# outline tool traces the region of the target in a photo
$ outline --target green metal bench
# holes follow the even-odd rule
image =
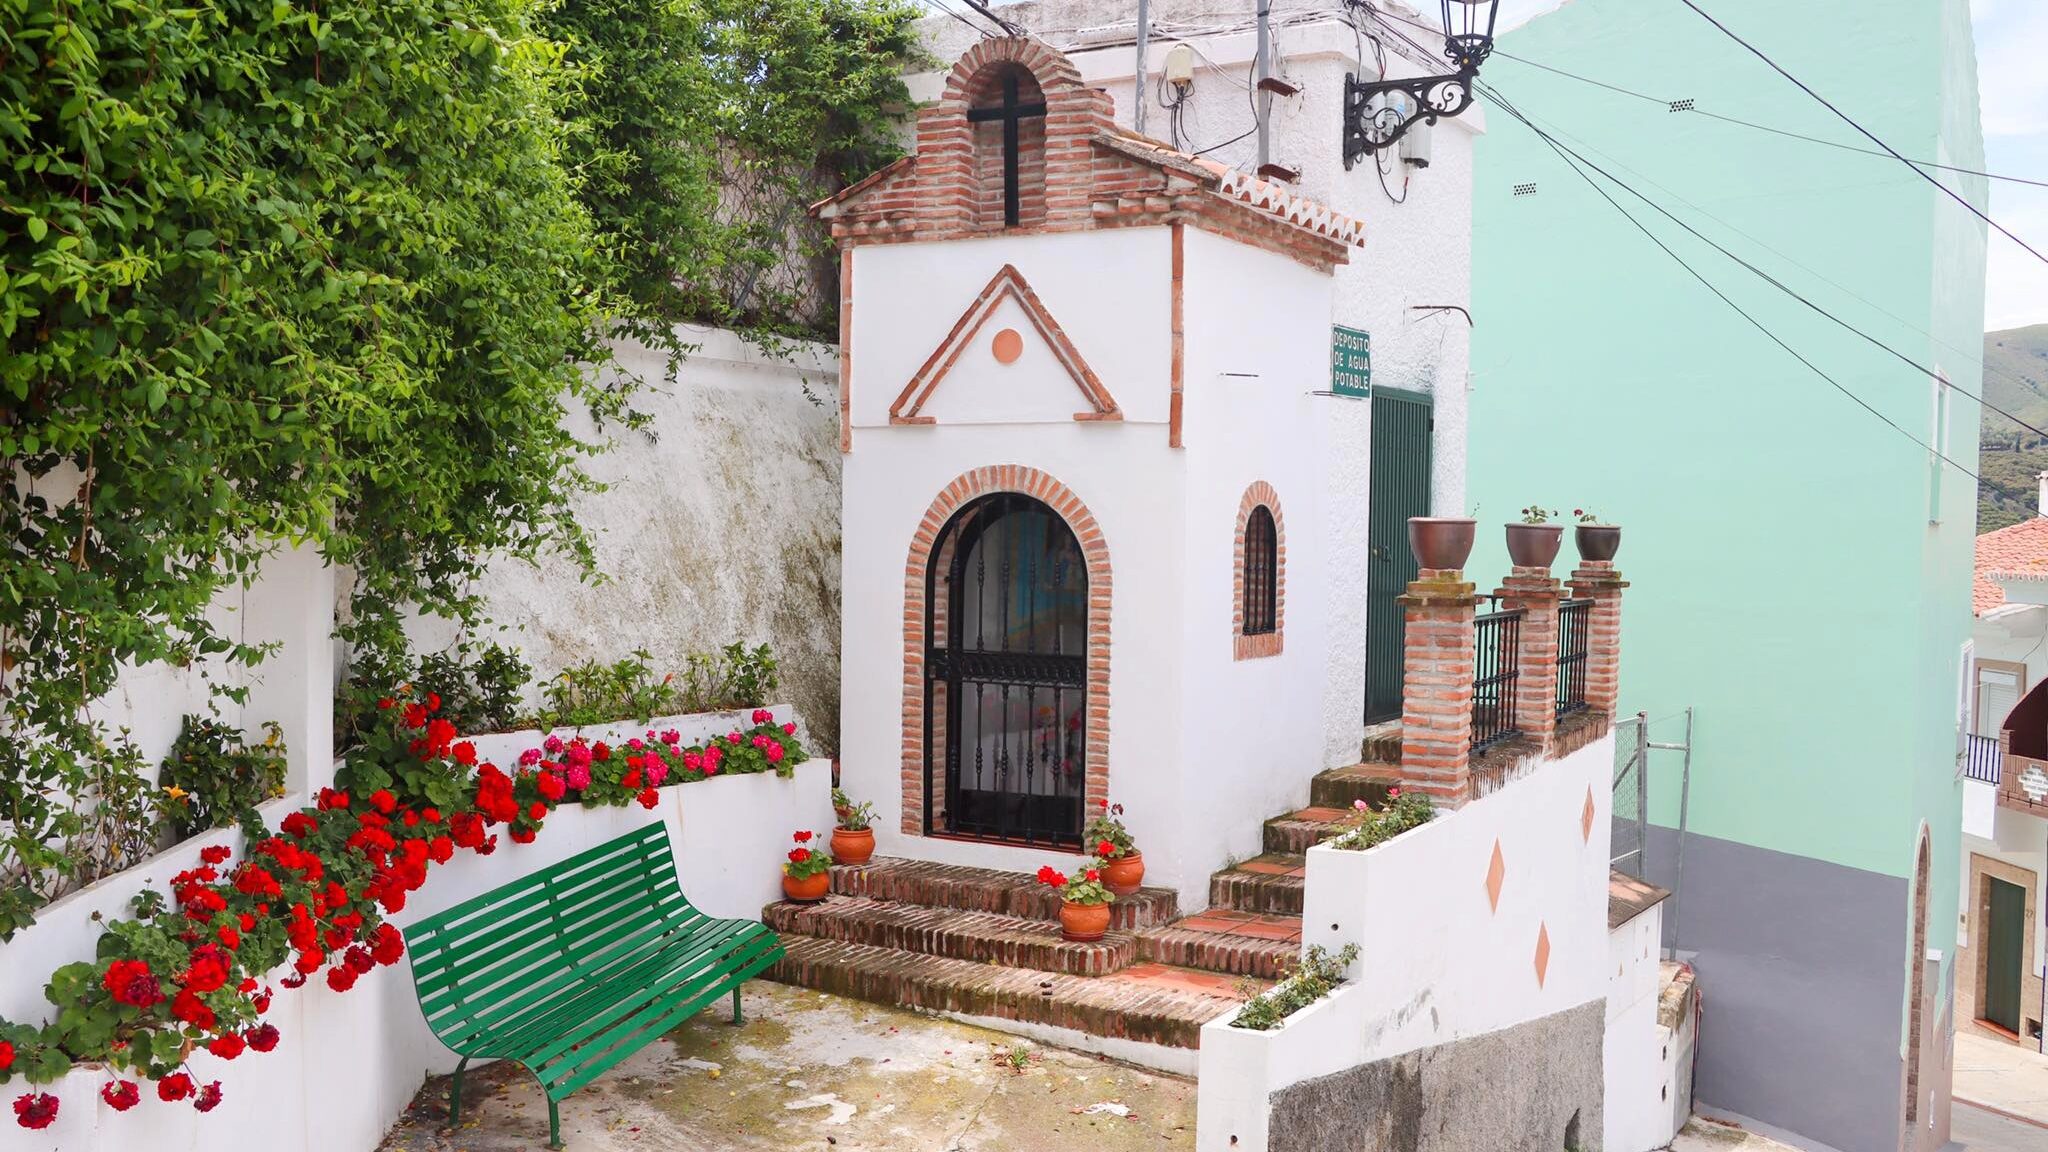
[[[779,938],[758,921],[710,919],[688,903],[678,883],[665,823],[656,823],[416,923],[405,930],[419,1003],[429,1026],[441,1041],[461,1056],[451,1089],[450,1124],[460,1122],[462,1071],[472,1059],[507,1059],[535,1075],[549,1103],[550,1148],[561,1149],[557,1103],[729,991],[735,1024],[741,1023],[740,986],[783,954]]]

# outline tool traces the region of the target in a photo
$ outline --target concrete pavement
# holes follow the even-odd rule
[[[2044,1127],[2042,1147],[2048,1147],[2048,1055],[1961,1031],[1956,1036],[1956,1063],[1953,1091],[1955,1100],[1980,1106],[1983,1110],[2037,1123]]]

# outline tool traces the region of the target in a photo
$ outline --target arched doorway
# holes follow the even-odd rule
[[[934,543],[926,576],[924,754],[925,832],[999,841],[1079,846],[1087,778],[1089,569],[1074,530],[1050,506],[1026,494],[1000,491],[974,499],[949,518]]]

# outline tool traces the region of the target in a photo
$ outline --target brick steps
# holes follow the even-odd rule
[[[1357,800],[1363,800],[1376,809],[1387,804],[1389,790],[1402,782],[1399,764],[1367,762],[1322,772],[1313,778],[1311,788],[1311,805],[1349,810]]]
[[[1264,824],[1264,847],[1267,852],[1304,853],[1315,844],[1344,830],[1350,816],[1349,807],[1313,806],[1269,819]]]
[[[832,867],[831,890],[834,894],[969,912],[994,913],[1021,919],[1057,922],[1060,902],[1057,893],[1028,874],[892,858],[877,858],[865,865]],[[1178,917],[1176,894],[1170,889],[1146,888],[1129,897],[1120,897],[1111,905],[1113,930],[1132,931],[1164,925]]]
[[[1182,919],[1164,927],[1147,930],[1136,937],[1137,955],[1144,960],[1236,976],[1248,976],[1271,980],[1279,979],[1295,966],[1301,949],[1301,921],[1299,916],[1266,915],[1214,909]]]
[[[1212,909],[1225,909],[1243,912],[1300,916],[1303,903],[1305,857],[1291,853],[1268,853],[1211,875],[1209,898]]]
[[[1400,719],[1396,719],[1369,727],[1364,736],[1361,749],[1361,761],[1368,764],[1378,763],[1396,766],[1400,764],[1403,733]]]
[[[845,996],[928,1011],[987,1017],[1072,1029],[1093,1035],[1182,1048],[1199,1048],[1200,1026],[1238,1004],[1227,977],[1143,963],[1110,976],[1086,977],[1009,967],[797,935],[783,936],[784,956],[767,972],[771,979]]]
[[[1058,923],[999,914],[878,901],[865,897],[835,895],[813,905],[778,902],[764,909],[763,920],[775,932],[974,962],[1074,975],[1100,976],[1125,967],[1139,958],[1138,944],[1128,932],[1111,932],[1098,943],[1076,943],[1063,940]]]

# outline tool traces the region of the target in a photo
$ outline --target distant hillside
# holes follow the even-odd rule
[[[1987,488],[1979,490],[1978,533],[1995,530],[2036,515],[2037,474],[2048,469],[2048,440],[1985,408],[1980,433],[1980,476],[2023,499],[2008,499]],[[2041,429],[2048,429],[2048,324],[1988,333],[1985,337],[1983,387],[1985,399]]]

